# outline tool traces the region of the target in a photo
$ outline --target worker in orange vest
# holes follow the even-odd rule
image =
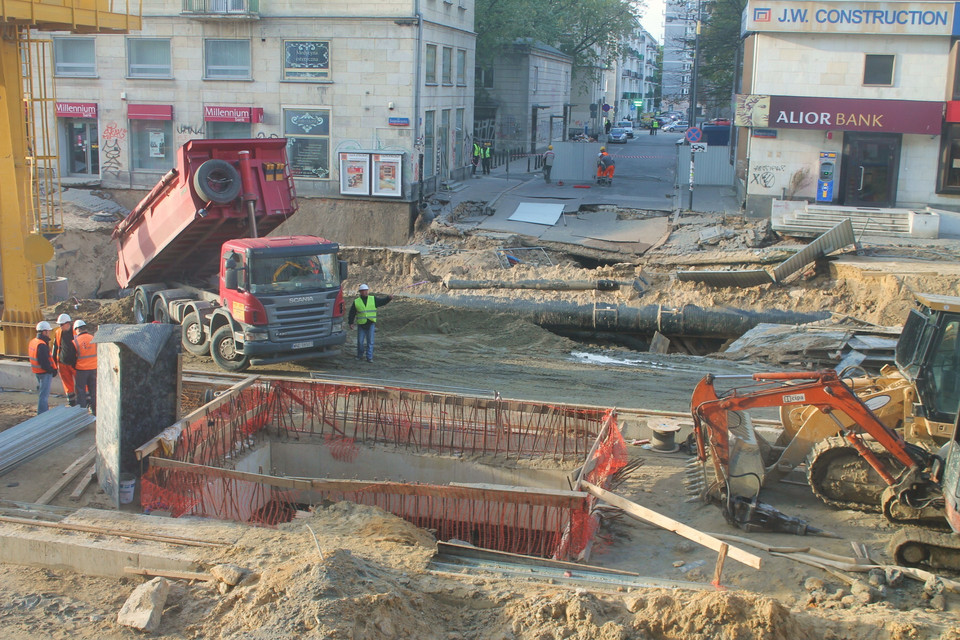
[[[76,353],[74,345],[74,331],[71,317],[63,312],[57,319],[58,328],[54,332],[52,351],[52,356],[58,370],[70,407],[77,404],[75,388],[75,377]]]
[[[96,415],[97,354],[96,345],[93,342],[93,337],[89,332],[89,328],[83,320],[76,320],[73,327],[77,333],[75,344],[77,356],[76,373],[77,401],[80,406],[89,408],[92,414]]]
[[[28,354],[31,367],[37,378],[39,396],[37,410],[38,415],[45,412],[49,409],[49,396],[53,377],[57,375],[57,369],[51,355],[49,345],[50,339],[49,334],[52,328],[49,322],[41,321],[36,325],[37,336],[31,340],[28,346]]]

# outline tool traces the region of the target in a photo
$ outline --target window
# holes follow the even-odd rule
[[[484,69],[480,67],[475,67],[475,84],[477,87],[488,88],[493,88],[494,80],[494,73],[492,68]]]
[[[284,109],[284,136],[288,138],[287,151],[292,175],[301,178],[330,179],[329,137],[330,127],[329,123],[330,113],[328,109]]]
[[[55,76],[71,76],[96,77],[95,42],[94,38],[54,38]]]
[[[134,119],[130,121],[132,167],[136,170],[168,171],[173,162],[173,125],[171,120],[144,120]]]
[[[426,45],[425,66],[425,80],[426,84],[436,84],[437,82],[436,70],[437,56],[437,45]]]
[[[436,173],[435,154],[435,133],[434,129],[435,121],[435,111],[426,111],[424,119],[424,159],[423,176],[428,177],[432,176]]]
[[[284,69],[283,76],[284,80],[326,80],[330,77],[329,54],[329,41],[284,41]]]
[[[444,47],[442,50],[442,60],[441,64],[442,74],[442,83],[445,85],[453,85],[452,72],[452,49],[448,47]]]
[[[210,39],[204,41],[205,63],[205,79],[249,79],[251,75],[250,40],[216,40]]]
[[[465,110],[462,108],[457,108],[455,116],[454,145],[454,167],[461,167],[466,165],[467,161],[464,155],[464,118]]]
[[[895,55],[880,55],[866,54],[865,59],[864,74],[863,85],[870,85],[891,86],[893,83],[894,59]]]
[[[467,81],[466,70],[466,50],[457,50],[456,82],[458,86],[466,86]]]
[[[130,38],[127,42],[128,67],[127,76],[132,77],[139,77],[168,78],[172,77],[170,45],[170,40],[162,39]]]
[[[438,135],[440,166],[439,173],[443,176],[448,176],[451,164],[449,156],[450,150],[450,119],[451,113],[449,109],[445,109],[441,111],[441,120]]]
[[[532,91],[534,92],[538,91],[539,77],[539,66],[534,66],[532,70]]]
[[[212,121],[205,123],[206,134],[206,138],[211,139],[244,139],[251,138],[251,124],[247,122],[232,122]]]

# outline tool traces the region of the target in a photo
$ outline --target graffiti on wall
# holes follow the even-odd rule
[[[113,175],[116,179],[123,170],[121,157],[122,153],[120,145],[120,141],[126,139],[127,133],[127,129],[118,127],[115,122],[111,122],[104,129],[102,135],[103,141],[103,145],[101,149],[101,172]]]
[[[774,188],[783,175],[786,169],[785,165],[761,164],[750,167],[750,184],[759,186],[767,189]]]

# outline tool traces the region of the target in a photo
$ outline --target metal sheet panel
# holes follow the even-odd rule
[[[773,276],[776,282],[781,282],[788,276],[821,257],[855,243],[853,227],[848,217],[833,227],[832,229],[821,235],[799,252],[779,265],[774,269]]]
[[[773,283],[773,279],[767,270],[760,269],[758,270],[724,271],[678,271],[676,275],[679,281],[699,282],[713,286],[722,287],[735,287],[744,288]]]

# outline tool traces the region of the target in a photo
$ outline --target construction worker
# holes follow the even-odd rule
[[[660,123],[657,118],[653,118],[652,122],[651,122],[649,134],[654,136],[657,135],[658,130],[660,127]]]
[[[490,141],[486,141],[483,146],[482,153],[482,166],[484,175],[489,175],[491,172],[491,159],[493,151],[492,148],[492,144]]]
[[[82,320],[77,320],[74,324],[74,328],[77,333],[75,340],[75,345],[77,357],[76,372],[77,399],[80,406],[88,408],[96,416],[97,355],[96,344],[93,343],[93,337],[86,323]]]
[[[598,157],[597,168],[597,183],[602,184],[611,185],[615,170],[615,161],[608,153],[605,147],[601,147]]]
[[[543,175],[546,183],[551,183],[551,179],[550,177],[555,158],[555,156],[552,145],[548,145],[547,150],[543,155]]]
[[[49,346],[50,338],[49,334],[52,328],[49,322],[41,321],[36,325],[37,336],[31,340],[28,346],[28,352],[31,368],[37,377],[39,395],[37,409],[38,416],[49,409],[49,396],[53,377],[57,375],[57,369],[51,355]]]
[[[71,317],[63,312],[57,319],[58,328],[54,332],[52,351],[52,357],[58,369],[64,390],[67,396],[69,406],[75,406],[77,402],[75,387],[75,378],[76,352],[74,344],[74,331]]]
[[[350,309],[348,317],[348,323],[351,330],[355,328],[355,322],[358,327],[357,340],[357,359],[361,360],[365,358],[368,363],[373,361],[375,329],[377,317],[377,309],[386,305],[392,300],[392,296],[369,296],[369,287],[365,284],[361,284],[358,289],[358,295]]]
[[[478,141],[473,142],[472,169],[472,175],[475,176],[477,168],[480,164],[482,152],[482,149]]]

